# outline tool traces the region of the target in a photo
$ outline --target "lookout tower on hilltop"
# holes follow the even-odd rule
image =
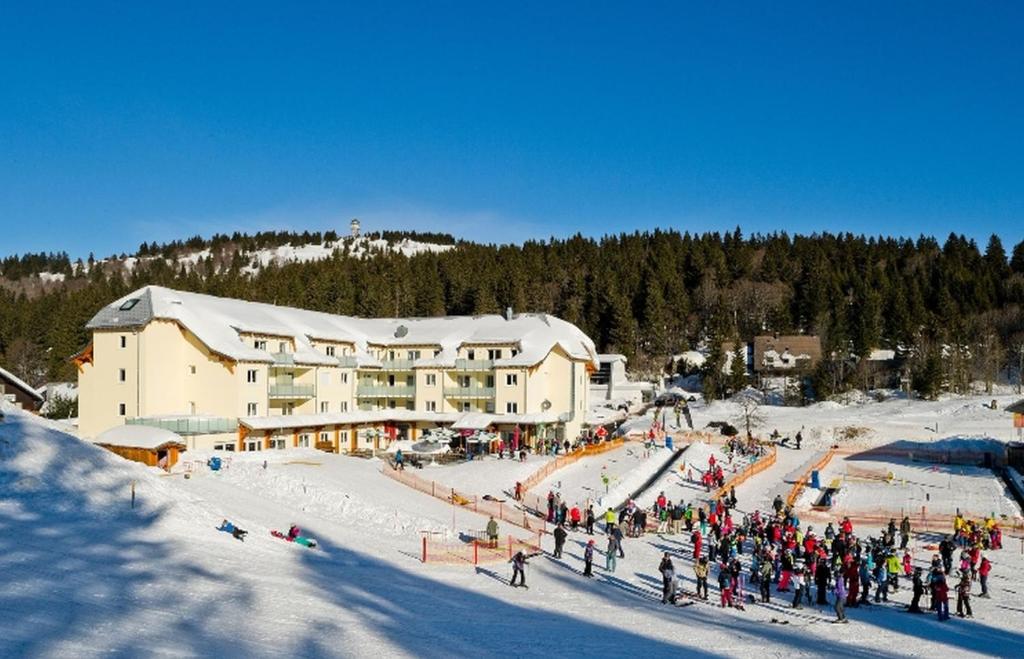
[[[358,238],[360,235],[360,220],[353,218],[350,223],[350,230],[352,238]]]

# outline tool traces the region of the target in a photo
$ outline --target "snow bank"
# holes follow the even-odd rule
[[[675,452],[663,447],[652,451],[649,457],[644,460],[637,466],[631,470],[603,495],[599,497],[597,501],[599,511],[608,508],[617,508],[624,504],[630,496],[668,462],[674,458]]]

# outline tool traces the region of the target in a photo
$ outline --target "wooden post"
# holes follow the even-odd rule
[[[512,548],[513,547],[512,542],[512,537],[510,534],[508,537],[508,554],[509,560],[511,560],[513,555]]]
[[[427,537],[424,533],[422,540],[422,562],[425,563],[427,562]]]
[[[135,487],[136,483],[135,480],[131,480],[131,508],[134,509],[136,496],[135,493]]]
[[[479,541],[474,538],[473,545],[473,564],[477,566],[479,562],[478,553],[478,545]]]

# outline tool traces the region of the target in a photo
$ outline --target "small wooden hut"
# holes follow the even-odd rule
[[[180,455],[186,448],[185,441],[174,432],[160,428],[142,425],[125,425],[109,429],[97,436],[94,442],[126,459],[169,470],[178,460]]]

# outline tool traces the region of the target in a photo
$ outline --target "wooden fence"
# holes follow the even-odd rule
[[[786,500],[787,505],[791,507],[795,505],[795,503],[806,486],[811,477],[812,472],[822,470],[832,459],[836,453],[836,449],[832,447],[820,459],[809,467],[797,480],[792,487]]]
[[[722,485],[723,486],[714,492],[711,499],[713,501],[718,499],[728,493],[731,488],[738,486],[755,475],[762,472],[775,464],[777,457],[777,448],[772,444],[768,453],[764,456],[758,458],[743,469],[736,473]]]
[[[421,562],[430,563],[476,565],[509,561],[518,550],[528,554],[541,552],[541,534],[539,533],[528,539],[519,539],[510,535],[505,539],[492,543],[488,538],[479,537],[464,541],[449,541],[438,539],[437,534],[429,532],[421,532]]]

